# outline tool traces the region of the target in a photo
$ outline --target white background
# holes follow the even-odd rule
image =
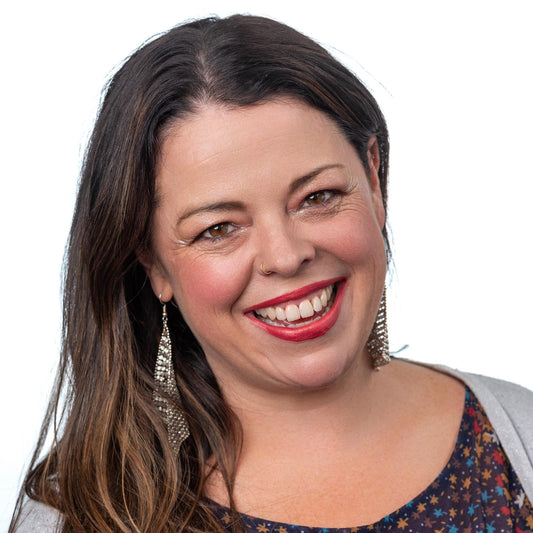
[[[389,294],[389,318],[392,349],[410,344],[404,356],[505,378],[533,388],[533,351],[531,337],[533,286],[531,271],[533,173],[531,161],[533,138],[532,3],[528,1],[329,1],[310,8],[310,2],[223,1],[219,2],[142,1],[42,2],[14,2],[0,14],[1,168],[0,216],[2,293],[0,351],[2,357],[0,391],[2,437],[0,455],[0,531],[6,528],[22,469],[34,443],[53,376],[59,347],[60,303],[60,267],[71,216],[81,158],[105,80],[122,59],[147,38],[188,18],[246,12],[270,16],[293,26],[323,43],[370,85],[388,120],[391,134],[390,213],[395,262]]]

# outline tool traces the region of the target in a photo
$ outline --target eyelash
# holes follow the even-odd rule
[[[215,241],[226,238],[229,235],[234,232],[237,228],[235,225],[229,222],[222,222],[211,226],[198,235],[197,240],[202,239],[206,240]],[[216,228],[224,228],[227,230],[221,235],[213,235],[210,233],[212,230],[216,230]],[[229,230],[231,226],[233,229]]]
[[[342,194],[341,191],[336,190],[332,190],[326,189],[328,190],[322,190],[316,191],[306,196],[301,205],[307,204],[307,208],[314,207],[319,207],[329,203],[333,198]],[[318,196],[319,195],[324,195],[327,197],[317,204],[310,204],[309,199],[314,196]]]
[[[221,222],[211,226],[198,235],[195,240],[205,240],[215,242],[226,238],[239,228],[230,222]],[[326,205],[337,196],[342,195],[342,192],[338,190],[318,190],[306,196],[300,205],[306,209],[315,208],[319,208]],[[309,203],[311,197],[322,195],[326,197],[317,204],[313,204]],[[213,235],[209,232],[217,228],[225,228],[225,232],[221,235]]]

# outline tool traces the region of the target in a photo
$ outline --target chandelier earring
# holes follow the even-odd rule
[[[374,369],[379,370],[381,366],[388,364],[391,360],[389,349],[389,344],[387,322],[386,299],[386,289],[384,289],[382,297],[378,311],[371,333],[367,342],[367,347]]]
[[[190,434],[188,424],[182,411],[175,407],[176,403],[181,405],[181,399],[177,385],[172,359],[172,353],[171,342],[166,309],[166,304],[161,301],[161,294],[159,298],[162,308],[162,332],[159,344],[155,367],[154,376],[156,387],[153,393],[153,400],[165,421],[167,427],[170,445],[175,453],[178,454],[182,443]]]

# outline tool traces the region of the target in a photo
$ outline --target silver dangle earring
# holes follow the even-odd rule
[[[381,366],[388,364],[391,360],[389,349],[388,330],[387,326],[386,303],[386,290],[384,289],[377,316],[367,343],[367,347],[374,369],[379,370]]]
[[[162,314],[162,332],[159,344],[155,368],[154,377],[156,384],[156,388],[153,393],[153,399],[155,404],[161,413],[167,425],[170,445],[177,456],[179,452],[182,442],[190,435],[188,424],[182,412],[175,408],[169,399],[177,403],[181,403],[181,399],[177,385],[172,359],[171,341],[169,332],[166,306],[159,297],[163,307]]]

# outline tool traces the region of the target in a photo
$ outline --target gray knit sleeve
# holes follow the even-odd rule
[[[61,518],[59,512],[53,508],[33,500],[27,500],[22,507],[21,513],[14,532],[17,533],[55,533],[61,531]]]
[[[528,497],[533,501],[533,392],[516,384],[475,374],[464,373],[440,366],[435,368],[459,378],[471,389],[484,408],[513,467]]]

